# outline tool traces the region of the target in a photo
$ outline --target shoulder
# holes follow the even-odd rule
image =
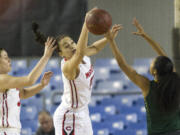
[[[65,59],[63,58],[61,61],[61,65],[65,63]]]
[[[10,88],[12,89],[8,89],[7,92],[8,93],[19,93],[19,89],[15,88]]]
[[[90,57],[86,56],[84,56],[83,60],[86,62],[91,62],[91,61]]]
[[[61,61],[61,69],[62,69],[65,63],[65,59],[63,58]]]
[[[90,60],[90,57],[86,56],[84,56],[84,59]]]

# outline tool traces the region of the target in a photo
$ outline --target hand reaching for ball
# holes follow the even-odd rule
[[[114,24],[116,25],[113,25],[112,29],[108,31],[105,35],[105,37],[109,40],[114,40],[116,37],[120,29],[121,30],[123,28],[122,25],[118,24]]]
[[[106,33],[111,27],[112,23],[112,19],[110,14],[106,11],[102,9],[94,8],[90,10],[86,15],[85,21],[87,28],[89,31],[90,32],[96,35],[102,35]]]
[[[96,7],[95,7],[93,8],[86,13],[86,14],[85,21],[87,17],[87,16],[95,10],[99,9]]]
[[[140,36],[143,36],[145,33],[143,27],[142,28],[141,23],[140,25],[136,18],[135,19],[134,17],[133,22],[132,24],[137,28],[137,32],[132,32],[132,34]]]

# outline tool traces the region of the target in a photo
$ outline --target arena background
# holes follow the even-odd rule
[[[132,24],[132,20],[135,16],[143,26],[146,32],[151,35],[153,39],[160,43],[165,50],[170,56],[172,55],[171,50],[172,39],[171,35],[174,22],[174,2],[171,0],[114,0],[111,1],[109,0],[55,0],[51,1],[45,0],[25,0],[27,1],[19,0],[14,1],[12,0],[0,0],[0,47],[6,48],[11,56],[40,56],[42,53],[42,48],[35,43],[31,29],[31,25],[32,21],[37,21],[41,26],[41,30],[48,35],[55,36],[66,33],[71,36],[76,40],[78,39],[80,31],[87,8],[90,9],[95,6],[102,8],[108,11],[112,16],[113,20],[113,24],[118,23],[122,24],[124,28],[120,33],[117,38],[117,42],[120,48],[128,61],[132,63],[133,59],[136,57],[151,57],[156,55],[152,50],[142,38],[138,37],[132,35],[131,32],[136,30]],[[95,57],[112,57],[112,54],[107,46],[101,53]],[[90,34],[89,39],[89,44],[101,37]]]
[[[113,20],[113,24],[122,24],[124,28],[120,31],[118,36],[116,39],[119,48],[129,63],[140,73],[152,79],[149,73],[150,58],[154,57],[157,55],[143,38],[130,34],[137,30],[132,24],[133,17],[136,17],[142,25],[145,31],[156,41],[162,46],[169,56],[175,60],[177,67],[177,71],[180,71],[179,38],[178,31],[173,36],[174,22],[174,0],[50,0],[0,0],[0,47],[4,48],[8,51],[9,55],[12,59],[12,63],[13,69],[10,74],[17,76],[27,75],[39,59],[43,52],[43,46],[39,45],[35,42],[31,27],[32,22],[35,21],[40,24],[40,30],[47,35],[53,36],[57,36],[61,34],[69,34],[76,42],[79,36],[86,12],[87,11],[95,6],[107,10],[111,15]],[[142,97],[140,89],[136,87],[133,83],[129,81],[112,58],[113,58],[112,53],[107,45],[104,50],[92,58],[95,72],[96,72],[93,90],[92,102],[90,104],[89,108],[94,131],[94,135],[117,135],[121,134],[134,135],[147,135],[146,121],[143,97]],[[54,111],[61,101],[60,95],[63,93],[63,85],[61,75],[59,58],[56,53],[46,67],[45,71],[51,70],[55,73],[49,84],[43,91],[29,99],[21,101],[21,113],[22,135],[33,135],[39,125],[37,119],[37,115],[40,110],[45,109],[49,111],[53,115]],[[90,33],[89,34],[89,45],[103,36],[96,36]],[[143,57],[143,60],[138,59]]]

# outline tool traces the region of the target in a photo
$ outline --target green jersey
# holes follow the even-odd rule
[[[160,110],[158,106],[158,102],[156,96],[157,84],[154,80],[150,82],[150,87],[149,92],[145,99],[145,105],[146,111],[147,123],[148,135],[157,134],[172,132],[178,130],[180,130],[180,111],[178,110],[174,112],[170,113],[165,113],[161,111]]]

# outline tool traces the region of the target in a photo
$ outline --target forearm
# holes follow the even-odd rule
[[[111,41],[110,42],[110,47],[112,50],[113,54],[116,59],[118,64],[123,71],[125,69],[127,64],[123,56],[119,50],[117,46],[115,41],[113,40]]]
[[[143,95],[147,95],[146,94],[149,89],[149,80],[136,72],[129,64],[127,64],[124,58],[120,52],[115,42],[116,41],[111,41],[110,44],[110,46],[112,50],[113,54],[115,57],[118,63],[118,64],[123,72],[127,75],[130,80],[142,89],[143,93]]]
[[[105,46],[105,44],[106,46],[108,42],[107,38],[102,38],[104,39],[101,39],[95,42],[91,45],[89,45],[96,48],[98,52],[102,50]]]
[[[134,79],[135,70],[132,68],[131,67],[126,61],[124,57],[119,50],[117,46],[115,41],[113,40],[111,41],[110,42],[110,46],[112,50],[113,54],[116,59],[119,66],[124,73],[132,80],[134,80],[133,77]]]
[[[41,74],[47,63],[49,59],[48,57],[44,56],[39,60],[39,62],[38,63],[29,74],[28,77],[28,78],[32,85],[33,84],[37,81],[37,80]]]
[[[65,63],[63,68],[63,72],[68,79],[71,80],[75,79],[77,73],[78,67],[79,69],[79,64],[81,63],[83,58],[85,54],[85,49],[87,48],[88,32],[87,27],[86,29],[86,24],[84,23],[79,39],[77,44],[76,51],[72,58],[67,62]]]
[[[41,91],[44,87],[40,82],[39,84],[37,84],[31,87],[25,88],[24,88],[22,93],[23,93],[21,96],[22,99],[25,99],[33,96]]]
[[[158,55],[162,56],[166,56],[166,54],[159,44],[155,42],[155,41],[151,39],[151,37],[145,33],[141,36],[152,46],[152,47],[157,53]]]
[[[86,47],[87,47],[88,37],[88,31],[85,23],[84,22],[82,29],[79,39],[77,43],[77,50],[76,48],[77,53],[83,53]]]

